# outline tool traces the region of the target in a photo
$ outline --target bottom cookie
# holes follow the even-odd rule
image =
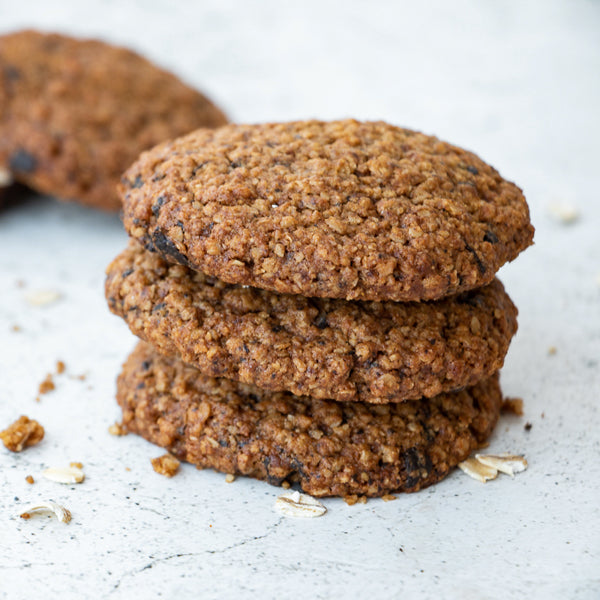
[[[177,457],[203,468],[212,468],[227,473],[251,476],[279,486],[283,481],[298,482],[303,491],[316,496],[380,496],[393,492],[414,492],[438,481],[489,437],[499,416],[502,400],[497,374],[472,387],[455,392],[441,394],[430,399],[383,405],[316,400],[284,393],[274,393],[224,379],[210,378],[177,360],[163,357],[145,343],[139,343],[125,364],[117,382],[117,399],[123,411],[123,427],[166,449]]]

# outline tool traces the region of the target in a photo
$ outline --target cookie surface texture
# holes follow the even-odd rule
[[[463,391],[440,395],[426,402],[418,401],[382,406],[314,400],[283,393],[271,393],[223,379],[212,379],[176,360],[161,357],[146,344],[140,343],[126,362],[117,383],[117,399],[123,411],[123,427],[165,448],[179,458],[199,466],[262,479],[277,485],[285,481],[298,482],[304,491],[315,496],[381,495],[398,491],[412,492],[437,482],[489,436],[497,420],[502,400],[497,375]]]
[[[274,391],[289,391],[295,394],[346,401],[385,403],[427,397],[473,384],[489,376],[501,367],[511,339],[517,328],[517,311],[498,279],[480,289],[435,302],[410,303],[345,301],[288,295],[228,284],[182,266],[170,263],[132,241],[127,249],[112,262],[107,271],[106,294],[111,310],[126,321],[133,333],[149,342],[163,354],[176,356],[214,377],[225,377]]]
[[[47,34],[34,31],[22,31],[0,37],[0,168],[8,169],[17,180],[40,192],[107,210],[118,210],[121,204],[115,188],[122,174],[143,150],[167,139],[176,137],[200,127],[216,127],[227,122],[223,113],[203,95],[184,84],[175,76],[157,67],[136,53],[95,40],[80,40],[57,34]]]
[[[382,123],[347,120],[330,122],[311,121],[276,124],[230,125],[214,131],[202,130],[161,145],[142,155],[125,174],[120,190],[124,201],[124,223],[128,233],[165,257],[231,283],[254,286],[282,293],[342,299],[411,301],[435,299],[490,283],[499,267],[533,242],[528,207],[520,190],[475,155],[430,136]]]

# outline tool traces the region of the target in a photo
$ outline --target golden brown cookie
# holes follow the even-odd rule
[[[164,140],[181,135],[199,127],[216,127],[227,122],[223,113],[203,95],[184,84],[177,77],[157,67],[136,53],[95,40],[80,40],[57,34],[47,34],[34,31],[21,31],[0,37],[0,168],[8,168],[15,179],[40,192],[107,210],[119,210],[120,202],[115,189],[122,173],[141,152]]]
[[[298,482],[304,491],[315,496],[383,495],[387,493],[416,491],[440,480],[489,436],[498,418],[502,399],[497,375],[462,391],[439,395],[427,401],[421,400],[383,406],[315,400],[284,393],[272,393],[224,379],[212,379],[174,359],[163,358],[146,344],[140,343],[126,362],[117,384],[117,399],[123,410],[123,424],[126,429],[166,448],[179,459],[227,473],[251,476],[279,486],[283,481]]]
[[[498,279],[480,289],[435,302],[410,303],[343,301],[288,295],[228,284],[181,266],[170,263],[132,241],[127,249],[113,261],[107,270],[106,294],[111,311],[125,319],[134,334],[151,343],[164,355],[172,355],[214,377],[225,377],[274,391],[287,391],[316,398],[384,403],[427,397],[473,384],[489,376],[501,367],[511,339],[517,328],[517,311]]]
[[[369,300],[415,301],[434,299],[491,283],[497,270],[533,242],[528,207],[520,190],[473,154],[432,137],[381,122],[345,121],[312,121],[275,124],[232,125],[213,131],[202,130],[163,144],[142,155],[125,174],[121,188],[124,204],[124,224],[130,234],[168,259],[229,282],[303,296]]]

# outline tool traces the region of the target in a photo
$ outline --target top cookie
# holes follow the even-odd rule
[[[214,131],[200,130],[145,152],[124,175],[120,189],[124,202],[124,224],[131,235],[162,256],[226,281],[286,293],[344,299],[408,301],[434,299],[490,283],[499,267],[533,242],[528,207],[520,190],[473,154],[429,136],[383,123],[346,120],[330,122],[309,121],[278,124],[230,125]]]
[[[0,167],[8,168],[17,180],[39,191],[108,210],[117,210],[121,205],[115,188],[120,176],[141,151],[169,138],[176,137],[199,127],[215,127],[226,123],[224,114],[204,96],[181,82],[177,77],[155,66],[134,52],[92,40],[79,40],[56,34],[45,34],[34,31],[23,31],[0,37]]]

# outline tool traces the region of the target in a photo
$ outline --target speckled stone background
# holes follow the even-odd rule
[[[525,190],[537,230],[536,244],[500,274],[520,311],[520,327],[501,377],[506,394],[525,399],[525,417],[503,416],[489,450],[525,453],[531,467],[513,480],[506,475],[484,485],[457,471],[433,488],[386,503],[379,500],[349,507],[341,500],[325,500],[329,513],[320,519],[290,520],[271,510],[279,489],[242,478],[228,485],[222,475],[185,466],[171,481],[152,472],[149,459],[162,451],[133,436],[115,438],[106,430],[120,415],[113,398],[118,369],[135,342],[122,322],[108,313],[102,294],[104,266],[126,243],[118,218],[32,195],[0,213],[0,425],[9,424],[22,413],[38,419],[47,429],[42,444],[16,456],[0,448],[0,597],[5,598],[300,598],[452,598],[461,599],[600,598],[600,197],[600,2],[588,0],[529,2],[334,2],[330,0],[286,2],[79,0],[0,2],[0,31],[32,26],[100,37],[134,47],[209,93],[239,122],[319,117],[379,118],[432,133],[477,152]],[[24,504],[48,497],[66,505],[74,515],[68,526],[45,517],[24,521],[16,517]],[[63,486],[40,478],[42,469],[81,460],[87,479],[79,486]],[[56,390],[35,402],[38,386],[59,358],[66,362],[67,372],[55,378]],[[34,290],[60,291],[60,301],[46,307],[30,307],[24,297]],[[568,225],[551,215],[553,202],[577,209],[580,219]],[[24,481],[29,473],[37,480],[33,486]]]

